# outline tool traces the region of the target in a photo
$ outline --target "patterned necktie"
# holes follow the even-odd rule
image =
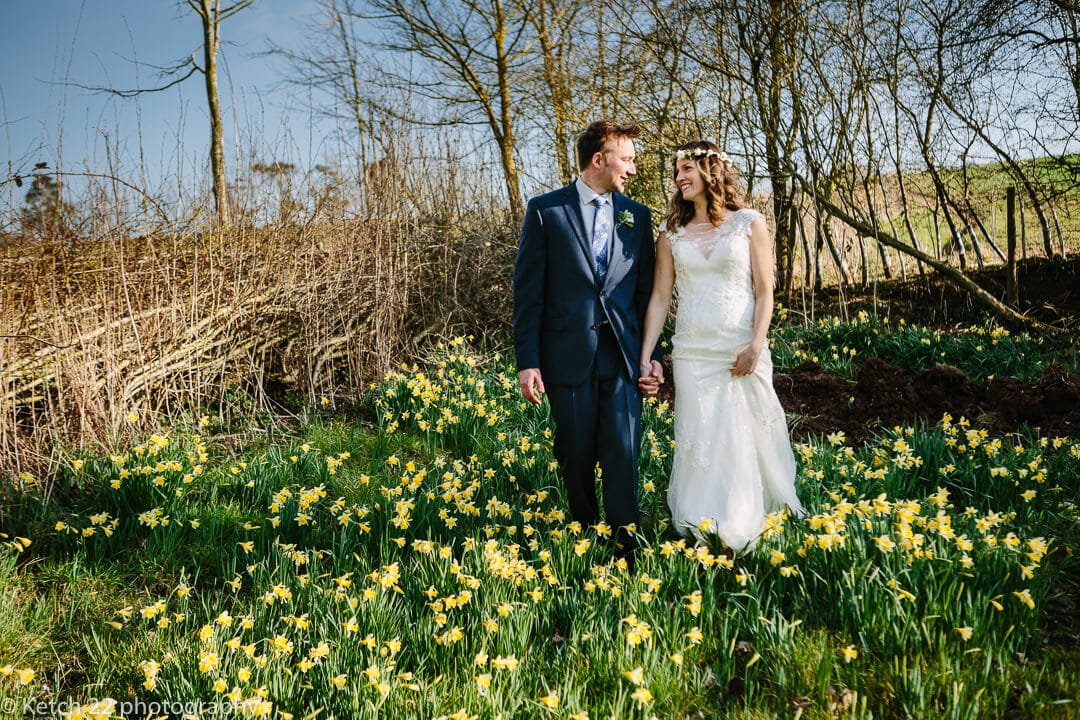
[[[596,263],[598,279],[603,282],[606,272],[608,247],[611,231],[611,226],[604,208],[608,201],[601,196],[597,196],[591,201],[595,208],[593,227],[592,248]]]

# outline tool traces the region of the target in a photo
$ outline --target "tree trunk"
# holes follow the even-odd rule
[[[985,267],[985,263],[982,251],[973,225],[970,219],[964,217],[964,231],[970,238],[972,242],[972,247],[980,270]]]
[[[1026,241],[1026,217],[1024,209],[1024,204],[1022,198],[1018,198],[1020,202],[1016,203],[1019,207],[1020,244],[1021,256],[1022,260],[1027,260]]]
[[[837,284],[841,287],[852,285],[850,275],[842,254],[834,242],[832,230],[829,223],[826,218],[822,224],[824,230],[823,234],[825,242],[840,276],[840,280]]]
[[[344,17],[336,5],[332,9],[334,21],[339,31],[339,38],[348,66],[349,104],[356,127],[360,153],[360,168],[366,168],[368,163],[366,148],[366,138],[368,127],[368,123],[363,111],[364,95],[362,89],[363,82],[361,78],[358,57]]]
[[[217,79],[217,58],[220,44],[219,25],[220,0],[199,0],[200,6],[198,11],[202,24],[204,43],[204,74],[211,133],[210,159],[215,207],[218,221],[223,224],[228,224],[230,220],[229,203],[224,158],[222,120]]]
[[[802,284],[805,287],[814,287],[813,282],[814,274],[812,260],[813,258],[807,235],[805,224],[805,219],[800,215],[798,225],[804,256],[804,280]]]
[[[571,133],[570,128],[571,111],[570,106],[570,92],[564,81],[566,73],[563,56],[560,50],[562,42],[556,43],[553,33],[556,29],[551,25],[555,18],[548,16],[548,12],[559,13],[559,8],[548,0],[539,0],[531,14],[538,36],[543,68],[543,78],[551,97],[554,141],[554,153],[561,183],[565,185],[572,181],[576,174],[576,167],[572,161],[569,153]]]
[[[524,216],[524,207],[520,189],[519,174],[514,156],[515,136],[512,115],[512,101],[509,72],[510,59],[506,47],[506,38],[507,22],[502,0],[495,0],[496,23],[493,35],[496,47],[498,87],[500,103],[500,128],[495,128],[508,198],[513,217],[519,220]]]
[[[994,240],[992,235],[987,229],[969,200],[966,201],[968,211],[973,219],[975,224],[978,228],[982,236],[997,256],[1001,262],[1006,262],[1007,260],[1005,255]]]
[[[1018,308],[1018,282],[1016,262],[1016,188],[1010,185],[1007,189],[1006,198],[1006,215],[1007,249],[1008,256],[1006,278],[1007,302],[1011,307]]]
[[[860,270],[860,286],[864,289],[869,286],[869,275],[868,260],[865,245],[865,241],[863,236],[857,236],[857,240],[859,248]]]
[[[1058,218],[1056,208],[1051,207],[1051,215],[1054,222],[1054,226],[1058,240],[1060,254],[1063,260],[1066,258],[1066,251],[1063,233]]]
[[[785,265],[788,269],[786,276],[786,281],[782,286],[784,301],[789,302],[794,276],[794,258],[797,240],[797,234],[802,221],[798,209],[796,184],[792,183],[793,189],[792,198],[790,204],[791,209],[789,213],[789,227],[787,228],[788,240],[787,256]]]

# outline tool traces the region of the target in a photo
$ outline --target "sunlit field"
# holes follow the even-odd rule
[[[610,527],[570,523],[556,473],[546,410],[522,402],[508,357],[476,351],[460,337],[444,345],[428,365],[403,367],[372,387],[360,417],[332,414],[328,398],[288,435],[221,427],[213,414],[195,414],[132,447],[71,454],[52,478],[18,477],[5,479],[6,533],[0,557],[0,695],[4,717],[20,717],[27,706],[67,718],[212,716],[299,718],[1065,718],[1077,716],[1080,676],[1077,649],[1055,635],[1075,609],[1065,593],[1078,573],[1080,441],[1031,433],[994,437],[962,417],[943,416],[934,426],[885,428],[867,445],[851,446],[841,432],[795,444],[799,493],[810,513],[803,520],[775,514],[754,552],[729,558],[718,543],[681,539],[668,529],[665,492],[672,451],[672,406],[648,403],[642,461],[643,550],[633,574],[613,558]],[[950,340],[858,320],[797,339],[781,334],[776,354],[821,353],[828,347],[864,349],[858,338],[882,336],[914,356],[928,347],[951,353]],[[990,329],[957,340],[1014,358],[1039,342]]]

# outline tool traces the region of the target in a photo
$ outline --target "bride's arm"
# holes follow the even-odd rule
[[[649,302],[644,316],[640,360],[641,377],[655,376],[661,382],[663,381],[662,370],[653,366],[652,356],[667,317],[671,301],[675,277],[675,271],[669,234],[665,231],[660,233],[657,241],[653,284]]]
[[[775,269],[772,244],[764,218],[758,217],[751,222],[750,249],[751,272],[755,302],[752,337],[750,345],[739,354],[732,369],[733,375],[748,375],[753,372],[758,358],[765,347],[773,310],[774,275]]]

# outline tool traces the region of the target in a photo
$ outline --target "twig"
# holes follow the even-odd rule
[[[65,349],[73,346],[75,343],[70,343],[63,345],[58,344],[46,339],[27,334],[18,334],[14,335],[0,335],[0,339],[27,339],[51,346],[58,349]]]

